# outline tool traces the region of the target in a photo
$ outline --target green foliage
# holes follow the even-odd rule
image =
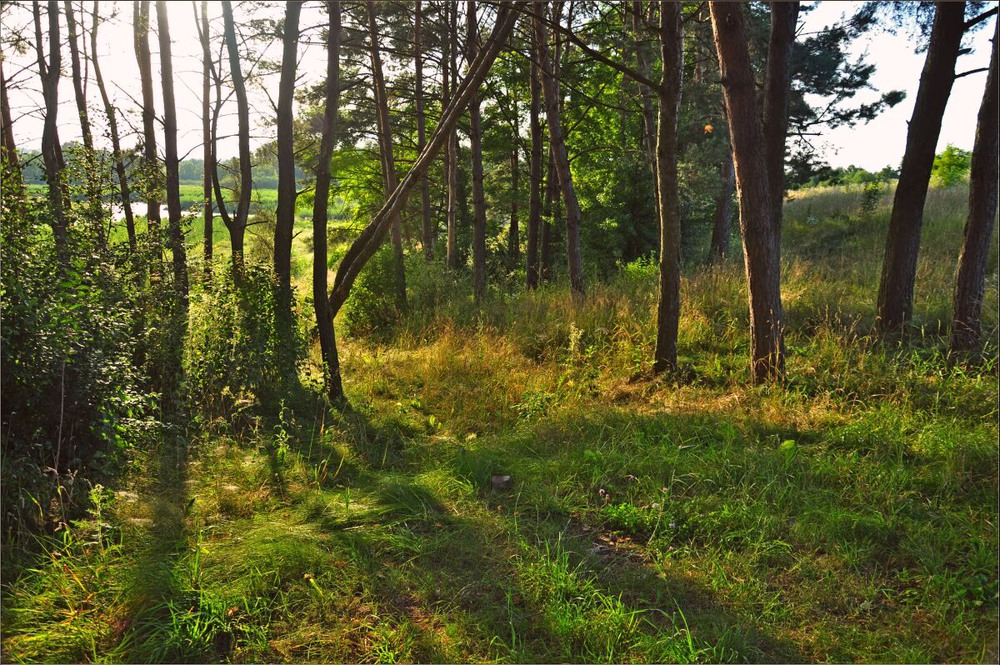
[[[397,306],[394,269],[395,259],[391,245],[385,243],[372,257],[361,271],[352,289],[350,297],[342,309],[341,319],[346,333],[353,336],[385,336],[399,319],[400,313]]]
[[[948,144],[945,150],[935,156],[932,169],[932,180],[939,186],[948,187],[959,183],[967,179],[971,166],[971,152],[957,148],[953,144]]]

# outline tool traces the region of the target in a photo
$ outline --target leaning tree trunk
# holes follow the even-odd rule
[[[313,301],[324,368],[324,376],[328,396],[331,402],[341,402],[344,397],[333,318],[327,299],[327,276],[328,272],[327,239],[328,206],[331,177],[330,167],[335,141],[339,109],[340,89],[340,67],[341,11],[340,0],[331,0],[328,4],[329,14],[329,27],[327,35],[327,78],[321,143],[317,159],[313,218]]]
[[[373,0],[367,0],[367,14],[370,39],[370,53],[374,83],[375,100],[379,142],[383,168],[385,192],[387,197],[399,184],[394,155],[388,101],[383,73],[378,34]],[[405,311],[407,307],[404,254],[402,245],[400,216],[398,212],[392,217],[390,235],[394,253],[394,282],[396,293],[396,303],[400,311]]]
[[[205,274],[210,281],[212,272],[214,229],[213,202],[213,171],[215,167],[212,134],[211,109],[211,67],[212,59],[208,17],[207,0],[201,0],[200,33],[203,60],[202,113],[203,155],[203,223],[204,227],[203,244],[203,254]]]
[[[937,143],[947,102],[955,76],[955,67],[964,30],[964,2],[938,2],[930,41],[907,134],[907,142],[892,207],[878,298],[877,313],[880,329],[885,332],[899,331],[912,317],[914,288],[924,207]]]
[[[729,253],[729,244],[732,196],[735,189],[735,172],[731,152],[727,150],[727,154],[720,168],[722,184],[716,202],[710,248],[710,258],[713,263],[720,263]]]
[[[240,56],[236,39],[231,0],[223,0],[222,5],[224,24],[224,34],[227,47],[232,79],[232,83],[237,100],[238,120],[238,149],[240,168],[240,182],[239,197],[235,213],[230,220],[225,214],[223,218],[230,233],[234,273],[236,279],[241,279],[244,262],[244,242],[252,188],[252,169],[249,136],[249,108],[244,77],[242,73]],[[223,203],[221,192],[217,188],[216,195],[222,207]]]
[[[136,0],[133,4],[134,28],[134,46],[139,69],[142,101],[143,137],[143,171],[146,205],[147,203],[147,234],[153,250],[152,271],[154,275],[159,275],[160,251],[160,208],[159,195],[161,183],[156,145],[154,95],[153,90],[151,57],[148,39],[149,27],[149,11],[148,0]]]
[[[580,229],[581,213],[572,180],[559,111],[559,93],[557,81],[554,76],[548,53],[548,33],[543,15],[543,0],[535,0],[534,30],[538,44],[538,58],[545,104],[548,129],[560,188],[565,207],[567,239],[567,258],[571,292],[575,301],[583,298],[585,292],[582,268],[582,259],[580,243]]]
[[[656,167],[660,238],[659,279],[659,298],[657,314],[657,337],[654,361],[654,372],[673,371],[677,370],[677,340],[680,311],[680,252],[681,236],[680,205],[677,163],[677,127],[683,69],[683,31],[681,4],[671,2],[660,5],[660,42],[662,69],[661,85],[658,94],[659,101]]]
[[[788,119],[788,103],[791,75],[791,59],[799,10],[799,2],[770,2],[771,21],[767,60],[767,75],[764,94],[764,128],[768,183],[771,197],[771,220],[780,242],[780,235],[784,194],[784,161]]]
[[[724,96],[740,203],[740,215],[749,298],[751,337],[751,368],[754,384],[783,379],[784,373],[783,314],[780,293],[780,271],[778,237],[770,218],[771,197],[767,175],[764,136],[757,100],[742,7],[739,3],[710,2],[713,32],[722,76]]]
[[[998,210],[998,158],[1000,151],[998,140],[998,48],[1000,37],[995,26],[988,77],[978,117],[976,138],[973,150],[970,177],[969,210],[959,262],[954,298],[954,311],[951,342],[952,350],[959,351],[970,349],[979,341],[982,309],[990,245]]]
[[[99,0],[95,0],[92,11],[91,44],[91,59],[93,67],[95,80],[97,84],[108,121],[109,131],[112,143],[112,156],[114,160],[119,187],[119,193],[127,231],[130,251],[135,252],[137,242],[133,211],[131,201],[131,194],[121,149],[115,109],[107,92],[106,86],[99,62],[97,46],[99,19]]]
[[[473,264],[474,300],[479,303],[485,295],[487,282],[486,265],[486,203],[485,198],[482,147],[482,134],[480,116],[480,97],[478,93],[473,97],[469,107],[470,142],[473,209]],[[467,59],[469,63],[473,62],[478,51],[478,31],[475,0],[468,0],[466,13],[467,25],[466,47]]]
[[[536,289],[539,281],[539,266],[538,262],[539,242],[542,223],[541,206],[543,169],[543,140],[540,118],[541,96],[541,87],[537,62],[537,37],[532,33],[532,56],[530,64],[530,91],[529,124],[531,142],[529,188],[529,210],[527,234],[526,265],[526,285],[528,289]]]
[[[274,268],[278,283],[278,316],[287,322],[291,322],[291,257],[296,203],[295,159],[293,139],[293,102],[296,79],[297,49],[299,38],[299,19],[302,7],[302,0],[292,0],[286,3],[282,43],[283,49],[276,117],[278,184],[275,224],[274,247]]]
[[[48,188],[47,194],[52,218],[51,223],[57,250],[63,262],[68,261],[66,253],[68,234],[66,213],[71,206],[65,182],[65,167],[58,132],[57,114],[58,110],[58,88],[61,64],[58,3],[54,0],[49,0],[47,7],[50,52],[47,64],[44,54],[39,2],[32,5],[36,42],[36,51],[45,107],[43,130],[41,140],[42,154]]]
[[[164,139],[168,217],[168,245],[172,254],[174,285],[182,312],[182,319],[186,321],[188,298],[188,284],[185,242],[181,217],[182,213],[179,189],[179,162],[177,140],[177,121],[172,72],[172,51],[166,5],[166,0],[158,0],[156,5],[161,67],[161,77],[164,107]]]
[[[422,41],[422,0],[416,0],[414,15],[414,30],[413,34],[414,46],[415,94],[415,108],[417,127],[417,154],[421,152],[426,144],[426,117],[424,105],[424,88]],[[433,260],[434,229],[432,224],[429,179],[425,173],[420,182],[421,206],[421,242],[424,256],[427,261]]]

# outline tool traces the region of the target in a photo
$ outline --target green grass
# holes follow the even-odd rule
[[[888,203],[862,212],[857,191],[811,191],[788,202],[784,241],[784,294],[788,317],[788,386],[750,389],[745,289],[738,257],[716,269],[693,267],[685,273],[680,341],[684,381],[650,377],[647,360],[654,341],[655,266],[632,265],[610,284],[592,284],[585,304],[573,306],[562,284],[510,297],[499,286],[482,308],[473,306],[468,283],[414,262],[410,283],[413,312],[381,342],[341,339],[346,385],[354,409],[330,413],[314,393],[292,401],[279,422],[211,423],[137,457],[132,475],[96,503],[91,517],[42,542],[42,555],[23,554],[4,574],[3,652],[5,661],[614,662],[995,661],[998,602],[997,274],[988,278],[985,348],[973,357],[950,359],[945,352],[951,282],[962,230],[964,190],[932,191],[924,232],[914,330],[904,342],[880,342],[870,334]],[[491,476],[512,475],[510,491],[494,491]]]

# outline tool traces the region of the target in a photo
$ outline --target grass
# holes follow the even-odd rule
[[[24,554],[4,570],[3,657],[8,662],[71,661],[378,661],[624,662],[995,661],[997,654],[997,274],[988,279],[985,349],[962,360],[946,356],[948,303],[963,220],[963,190],[931,192],[919,271],[916,327],[903,342],[878,342],[871,334],[887,202],[863,211],[857,192],[815,191],[799,194],[786,205],[784,293],[788,317],[788,386],[748,388],[747,328],[741,265],[686,270],[680,342],[685,380],[652,378],[646,369],[654,338],[655,266],[631,265],[612,283],[591,285],[586,303],[574,307],[561,284],[510,297],[499,286],[482,308],[473,306],[466,282],[414,264],[410,315],[380,341],[342,339],[346,386],[354,409],[331,413],[309,389],[277,419],[237,431],[224,421],[200,426],[136,457],[133,472],[113,491],[96,491],[92,516],[41,542],[41,554]],[[494,490],[493,475],[512,475],[511,490]]]

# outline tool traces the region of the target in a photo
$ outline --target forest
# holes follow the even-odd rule
[[[10,662],[996,662],[1000,656],[998,352],[998,7],[996,2],[839,2],[840,18],[815,22],[825,3],[613,0],[36,1],[0,3],[0,568],[0,661]],[[900,153],[878,155],[885,167],[834,165],[831,138],[862,130],[904,109]],[[920,60],[919,75],[876,85],[890,38]],[[945,143],[957,88],[975,86],[966,144]]]

